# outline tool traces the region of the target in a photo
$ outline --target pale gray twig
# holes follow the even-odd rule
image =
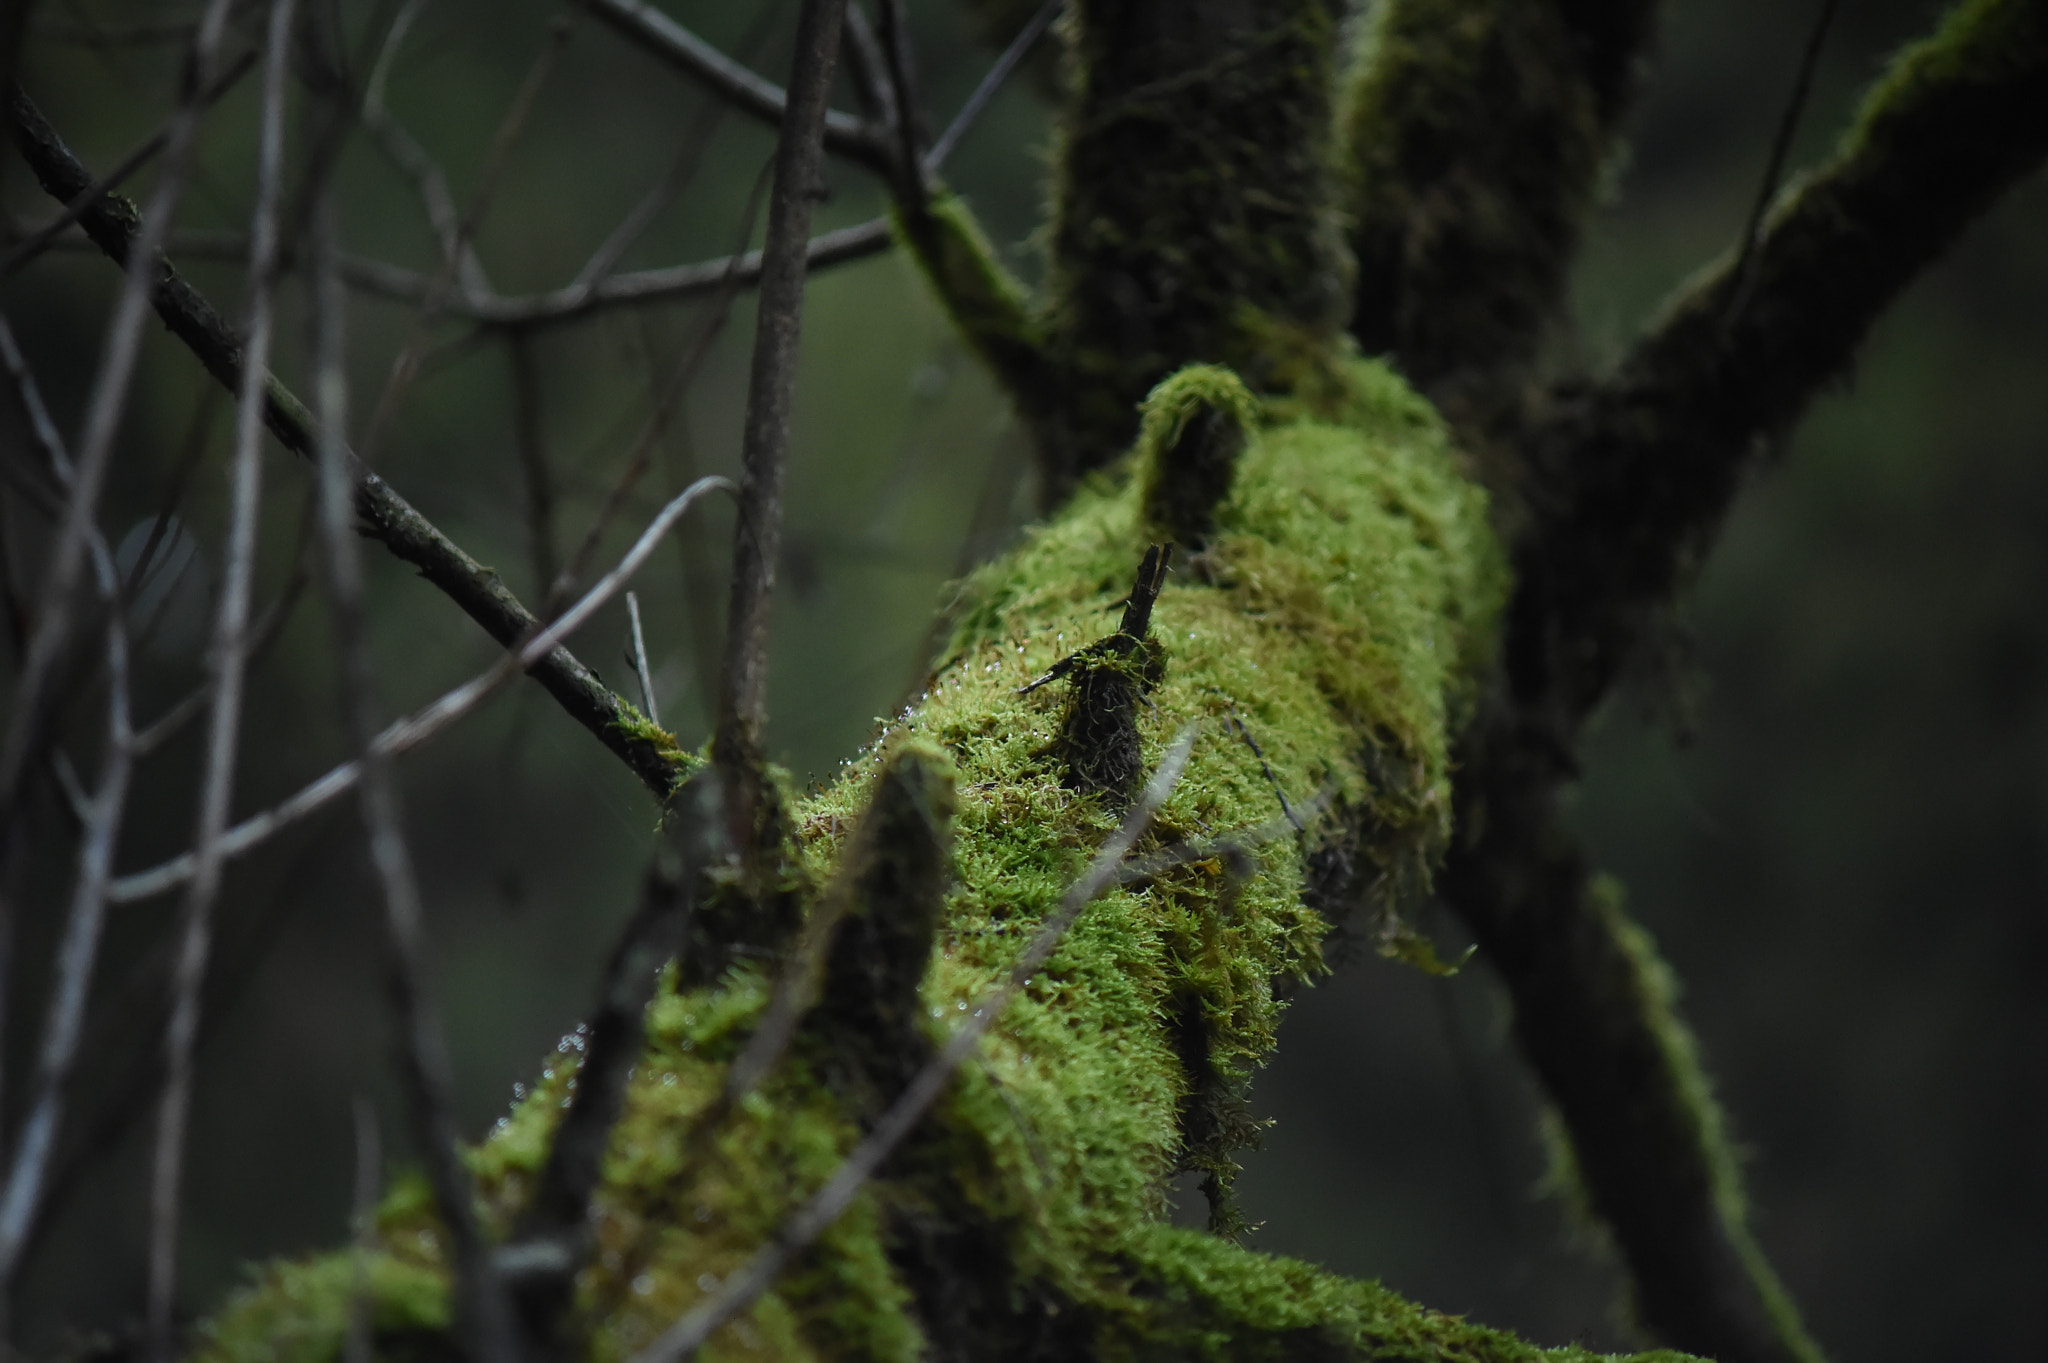
[[[148,1241],[147,1348],[152,1359],[167,1363],[174,1350],[173,1323],[182,1168],[192,1088],[192,1060],[203,984],[212,944],[212,917],[224,862],[219,843],[228,821],[241,719],[261,493],[264,382],[272,343],[272,290],[279,251],[278,210],[284,157],[285,99],[296,0],[275,0],[270,13],[263,82],[245,349],[230,477],[229,527],[211,657],[212,699],[194,842],[195,872],[186,894],[170,1016],[164,1034],[165,1069],[153,1157]]]
[[[935,172],[941,168],[965,133],[979,117],[995,94],[1043,36],[1062,8],[1064,0],[1046,0],[1032,20],[1020,31],[979,83],[948,126],[924,157],[926,170]]]
[[[373,466],[382,438],[419,371],[431,327],[441,316],[445,302],[456,287],[462,254],[480,226],[489,207],[511,151],[559,57],[569,34],[566,26],[558,25],[529,69],[500,122],[484,161],[478,185],[467,210],[454,225],[452,247],[429,284],[420,315],[416,317],[374,408],[357,455],[363,464]]]
[[[141,225],[111,320],[75,457],[76,468],[67,508],[43,578],[36,624],[13,692],[13,714],[0,748],[0,836],[10,824],[28,759],[44,720],[47,686],[69,631],[72,600],[140,347],[143,322],[151,302],[154,260],[184,186],[206,89],[211,82],[231,0],[211,0],[198,28],[186,83],[187,93],[169,127],[161,175]]]
[[[615,597],[658,547],[663,536],[698,501],[715,490],[737,495],[737,488],[724,477],[713,475],[698,479],[664,507],[619,564],[562,615],[482,673],[412,715],[389,725],[371,740],[368,751],[380,759],[391,759],[419,746],[474,710],[509,679],[544,660],[566,637]],[[226,858],[238,856],[355,788],[361,776],[360,761],[352,760],[336,766],[277,805],[226,830],[220,844]],[[194,873],[194,857],[188,852],[144,871],[119,878],[110,887],[111,902],[126,903],[149,898],[185,884]]]
[[[317,523],[324,583],[331,607],[345,732],[361,766],[357,800],[369,860],[383,905],[400,1066],[413,1132],[447,1239],[457,1337],[471,1360],[516,1363],[521,1351],[508,1293],[487,1254],[475,1215],[471,1180],[459,1157],[460,1137],[452,1109],[452,1067],[427,979],[422,905],[389,762],[374,749],[371,719],[373,676],[365,643],[361,567],[354,534],[354,475],[345,439],[346,393],[342,343],[342,296],[338,280],[322,259],[333,231],[331,199],[323,193],[313,215],[316,449],[319,497]]]
[[[632,658],[642,695],[643,708],[649,722],[659,727],[660,723],[653,690],[637,594],[629,590],[624,594],[630,621]]]
[[[677,1363],[703,1344],[715,1330],[752,1304],[799,1254],[844,1211],[872,1175],[917,1124],[1004,1009],[1049,957],[1081,911],[1116,878],[1122,859],[1141,836],[1184,772],[1196,736],[1192,724],[1179,734],[1123,822],[1033,937],[1001,986],[980,1002],[935,1058],[927,1063],[822,1187],[778,1228],[772,1239],[711,1298],[687,1314],[632,1359],[631,1363]]]
[[[134,762],[129,690],[129,638],[113,554],[97,524],[88,518],[79,529],[98,595],[106,611],[107,726],[98,785],[86,809],[74,889],[58,951],[31,1096],[0,1196],[0,1351],[9,1338],[6,1304],[24,1250],[31,1239],[45,1189],[50,1159],[62,1117],[64,1097],[77,1057],[107,907],[113,855]],[[66,454],[10,329],[0,318],[0,349],[51,471],[75,504],[78,493],[77,463]],[[10,937],[12,904],[1,904]]]

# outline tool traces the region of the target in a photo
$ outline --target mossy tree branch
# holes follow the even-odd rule
[[[1386,0],[1366,22],[1340,114],[1344,191],[1357,279],[1351,330],[1367,354],[1384,354],[1442,408],[1466,438],[1513,419],[1526,369],[1556,321],[1583,227],[1638,84],[1637,75],[1654,28],[1655,0]]]
[[[1739,485],[1765,448],[1793,425],[1816,395],[1847,372],[1859,343],[1896,296],[2004,191],[2048,157],[2048,10],[2029,0],[1972,0],[1958,8],[1935,34],[1903,51],[1874,90],[1833,156],[1781,196],[1740,273],[1736,249],[1679,292],[1611,374],[1583,389],[1564,388],[1528,438],[1536,523],[1516,548],[1519,591],[1509,624],[1510,674],[1517,701],[1568,736],[1613,685],[1651,613],[1668,601],[1717,529]]]
[[[1346,259],[1330,190],[1331,94],[1339,14],[1329,0],[1076,0],[1063,21],[1069,46],[1070,85],[1056,161],[1046,328],[1057,382],[1040,417],[1046,496],[1053,505],[1082,477],[1130,448],[1139,400],[1167,374],[1191,362],[1229,365],[1257,392],[1310,392],[1349,311]]]
[[[1637,1309],[1660,1337],[1731,1360],[1798,1360],[1816,1356],[1787,1299],[1745,1229],[1738,1174],[1702,1072],[1648,939],[1626,917],[1557,817],[1557,791],[1576,774],[1573,755],[1584,721],[1611,690],[1651,620],[1685,584],[1759,452],[1793,425],[1815,394],[1846,371],[1859,341],[1900,290],[2004,190],[2048,154],[2048,12],[2020,0],[1973,0],[1897,59],[1830,160],[1783,195],[1745,261],[1737,249],[1687,287],[1607,378],[1558,390],[1548,413],[1523,435],[1529,513],[1513,549],[1518,583],[1508,611],[1502,676],[1485,716],[1462,744],[1458,842],[1448,859],[1442,887],[1500,971],[1516,1003],[1516,1035],[1558,1108],[1588,1202],[1613,1231],[1636,1284]]]
[[[1118,822],[1113,800],[1070,787],[1060,745],[1064,687],[1029,687],[1119,604],[1150,529],[1137,476],[1120,490],[1087,491],[1012,558],[979,574],[931,693],[825,791],[796,809],[792,851],[813,885],[839,880],[859,902],[840,922],[819,996],[790,1050],[712,1133],[713,1155],[682,1177],[675,1138],[715,1101],[774,992],[763,962],[660,991],[588,1223],[595,1248],[568,1318],[572,1353],[629,1358],[718,1291],[830,1180],[904,1076],[946,1044],[998,981],[1026,976],[914,1135],[755,1304],[708,1339],[707,1357],[1062,1359],[1074,1358],[1587,1360],[1578,1350],[1545,1351],[1361,1285],[1163,1224],[1167,1179],[1247,1132],[1218,1117],[1273,1040],[1281,985],[1317,972],[1326,919],[1303,902],[1312,875],[1333,913],[1369,900],[1369,886],[1436,858],[1448,833],[1448,736],[1468,710],[1504,585],[1482,498],[1456,471],[1444,429],[1426,405],[1379,366],[1348,365],[1342,419],[1281,421],[1250,433],[1232,489],[1215,507],[1202,579],[1148,576],[1144,601],[1125,601],[1128,628],[1158,641],[1157,684],[1132,721],[1149,762],[1191,723],[1207,730],[1139,849],[1164,853],[1206,828],[1240,830],[1275,822],[1275,788],[1325,792],[1330,815],[1232,865],[1197,855],[1148,859],[1075,919],[1040,965],[1019,958],[1066,909],[1074,876]],[[207,1328],[201,1358],[255,1358],[285,1337],[321,1357],[344,1336],[353,1281],[367,1281],[380,1348],[431,1348],[446,1330],[446,1277],[430,1205],[402,1192],[381,1211],[376,1252],[356,1277],[346,1254],[275,1266]],[[572,1048],[474,1156],[490,1218],[509,1227],[526,1215],[580,1063]],[[1260,733],[1257,750],[1221,729],[1229,715]],[[1199,1018],[1201,1046],[1177,1033]]]

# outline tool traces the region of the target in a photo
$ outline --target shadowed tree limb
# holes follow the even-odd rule
[[[377,475],[352,459],[356,511],[365,531],[443,592],[500,644],[508,647],[536,632],[540,624],[492,570],[472,559]],[[562,707],[620,759],[657,795],[665,797],[688,771],[678,751],[649,735],[632,706],[608,688],[565,648],[556,648],[529,671]],[[159,254],[151,299],[160,318],[216,380],[233,392],[240,381],[243,360],[242,341],[208,301]],[[94,180],[24,93],[15,89],[12,101],[19,146],[45,191],[66,202],[88,189]],[[141,226],[133,203],[109,194],[80,215],[81,226],[106,255],[124,265]],[[310,459],[314,448],[312,420],[304,405],[273,376],[266,384],[264,424],[289,449]]]
[[[1795,423],[1818,390],[1844,374],[1863,335],[1906,284],[2048,150],[2048,10],[2024,0],[1977,0],[1956,9],[1935,35],[1905,50],[1876,87],[1833,158],[1784,194],[1746,256],[1735,250],[1679,293],[1660,319],[1605,380],[1555,394],[1553,406],[1527,437],[1529,515],[1515,548],[1518,585],[1509,609],[1503,675],[1485,716],[1466,737],[1458,794],[1460,830],[1440,883],[1501,973],[1516,1003],[1516,1034],[1570,1132],[1582,1187],[1629,1262],[1642,1321],[1668,1341],[1729,1360],[1797,1360],[1816,1354],[1744,1226],[1736,1166],[1656,953],[1559,823],[1556,804],[1585,720],[1612,688],[1650,620],[1684,584],[1760,452]]]
[[[1519,704],[1540,707],[1559,736],[1567,737],[1613,685],[1650,612],[1670,598],[1717,529],[1741,480],[1770,441],[1790,429],[1816,394],[1846,373],[1864,335],[1900,292],[2005,190],[2048,156],[2048,10],[2027,0],[1976,0],[1957,9],[1936,34],[1904,51],[1877,85],[1831,160],[1793,185],[1771,212],[1743,270],[1734,251],[1680,291],[1612,373],[1581,392],[1565,390],[1529,439],[1536,523],[1516,551],[1521,586],[1509,623],[1510,675]]]
[[[1362,31],[1363,48],[1340,114],[1357,288],[1351,328],[1365,352],[1384,354],[1439,405],[1467,438],[1515,415],[1521,378],[1558,314],[1579,240],[1622,121],[1633,105],[1638,72],[1654,26],[1656,0],[1388,0]]]

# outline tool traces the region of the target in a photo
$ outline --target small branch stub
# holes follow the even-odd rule
[[[1129,804],[1143,770],[1142,749],[1136,721],[1137,703],[1164,679],[1165,650],[1148,634],[1151,611],[1162,587],[1172,551],[1172,544],[1153,544],[1146,550],[1117,632],[1057,662],[1047,673],[1020,690],[1025,694],[1059,677],[1072,677],[1073,687],[1054,750],[1067,768],[1065,784],[1074,789],[1102,794],[1119,809]]]
[[[829,946],[820,998],[807,1025],[828,1046],[837,1087],[867,1116],[878,1115],[931,1056],[933,1048],[920,1023],[920,986],[928,967],[952,873],[952,828],[955,805],[953,764],[942,748],[906,742],[889,758],[843,859],[841,880],[851,900]]]
[[[1163,539],[1199,550],[1215,528],[1215,510],[1229,496],[1237,462],[1259,417],[1259,402],[1233,371],[1217,365],[1196,365],[1182,369],[1157,385],[1145,399],[1138,445],[1145,519]]]

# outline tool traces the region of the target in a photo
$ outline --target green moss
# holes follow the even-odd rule
[[[1529,1347],[1360,1284],[1164,1225],[1168,1180],[1179,1167],[1229,1174],[1228,1151],[1251,1127],[1217,1118],[1273,1045],[1280,983],[1317,974],[1327,921],[1303,902],[1304,870],[1321,850],[1365,831],[1362,860],[1427,867],[1445,838],[1446,719],[1460,708],[1500,596],[1500,568],[1480,497],[1457,478],[1441,431],[1378,369],[1358,367],[1349,403],[1368,425],[1291,422],[1256,434],[1200,574],[1168,579],[1150,617],[1166,668],[1137,718],[1148,764],[1185,723],[1200,726],[1196,753],[1146,844],[1240,838],[1112,889],[1086,911],[1009,1008],[906,1147],[768,1295],[711,1339],[708,1359],[910,1359],[933,1351],[996,1358],[1045,1342],[1037,1356],[1127,1358],[1285,1357],[1311,1335],[1347,1356],[1421,1357],[1437,1347],[1477,1361],[1534,1357]],[[1109,632],[1145,541],[1136,490],[1098,486],[1010,558],[973,579],[950,655],[927,693],[795,814],[797,852],[819,884],[846,853],[860,894],[908,902],[938,892],[948,808],[956,873],[938,921],[870,904],[910,930],[883,944],[890,979],[919,950],[930,954],[911,1007],[869,1028],[865,1046],[923,1055],[989,993],[1117,820],[1102,797],[1069,789],[1052,754],[1065,683],[1020,691],[1055,661]],[[686,1147],[769,995],[758,966],[735,966],[708,987],[660,992],[592,1214],[593,1256],[577,1285],[576,1316],[594,1360],[625,1358],[736,1272],[849,1152],[874,1108],[868,1088],[829,1082],[846,1049],[832,1029],[868,1025],[831,993],[837,964],[795,1047],[709,1137],[710,1157],[686,1171]],[[273,1269],[211,1326],[209,1358],[267,1358],[266,1339],[315,1340],[303,1357],[333,1358],[346,1323],[348,1254]],[[572,1039],[471,1159],[488,1222],[503,1231],[529,1195],[580,1060]],[[431,1204],[416,1195],[387,1205],[371,1287],[380,1323],[446,1321]],[[884,771],[896,790],[858,833]],[[1283,794],[1307,825],[1299,837],[1279,815]]]
[[[707,759],[701,754],[688,751],[682,748],[673,734],[655,723],[629,702],[620,699],[617,703],[618,715],[608,726],[636,744],[645,745],[662,764],[674,774],[670,794],[694,773],[707,766]]]

